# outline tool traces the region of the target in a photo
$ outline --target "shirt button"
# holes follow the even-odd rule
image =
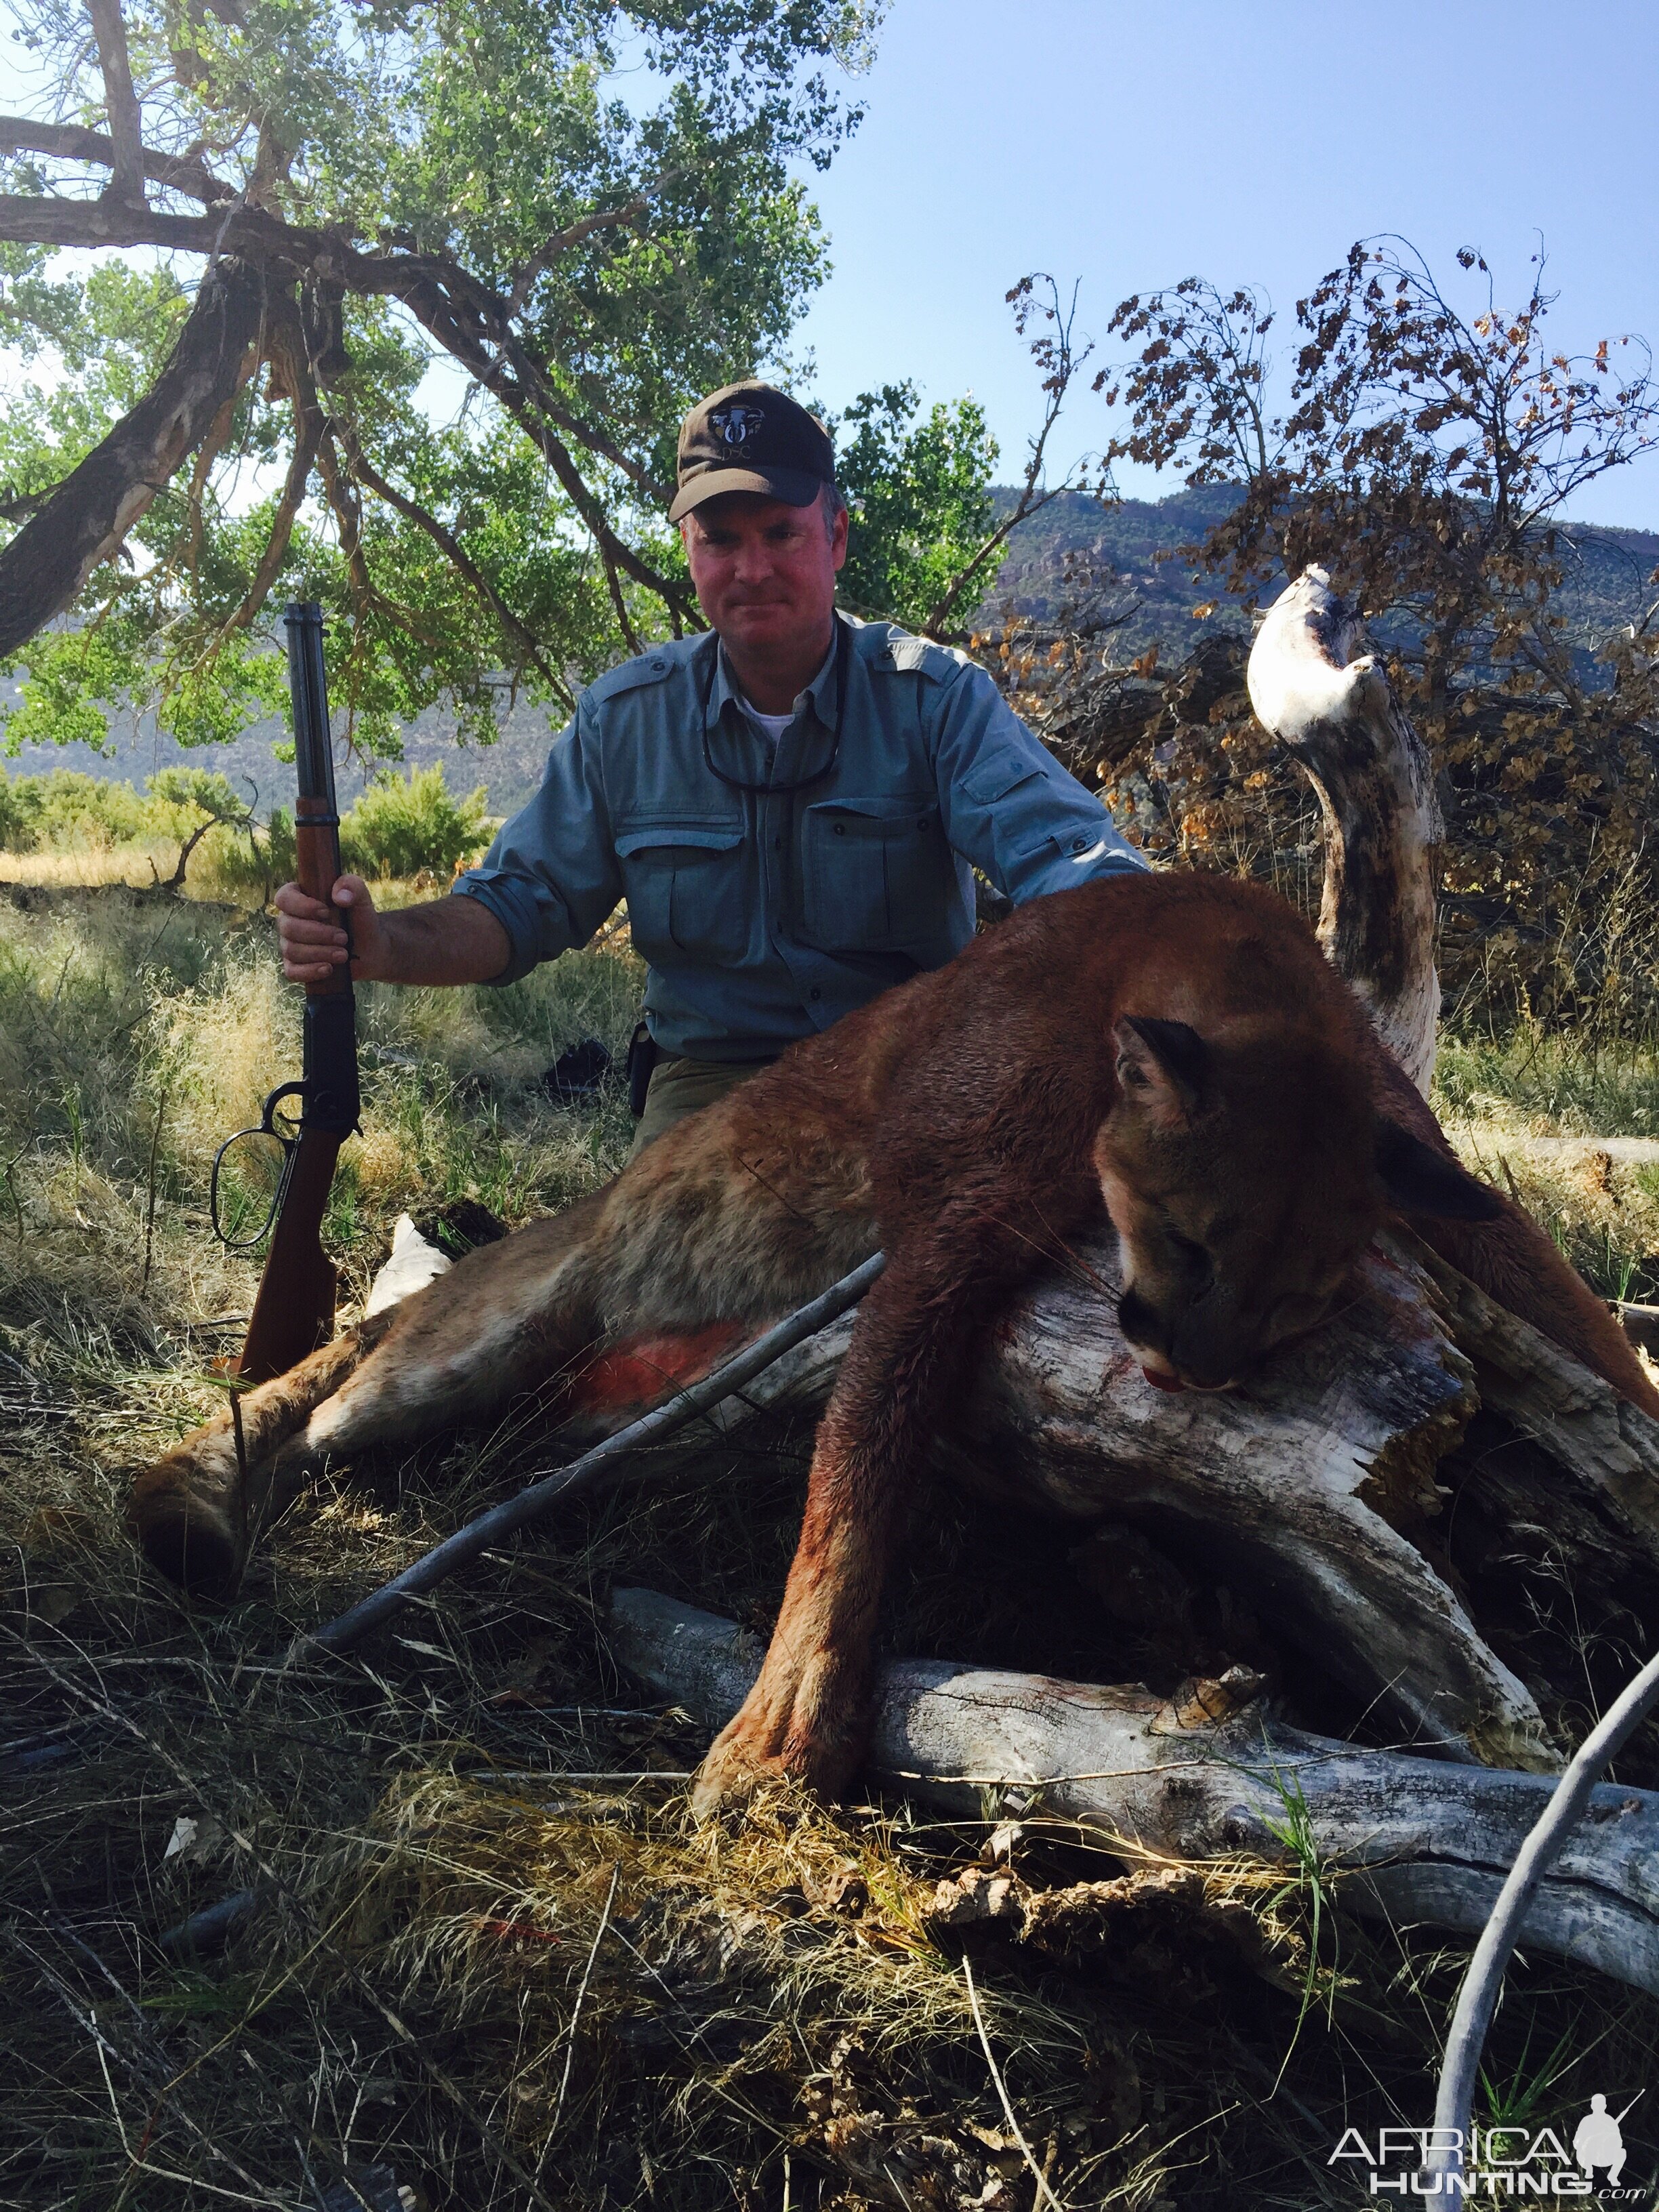
[[[812,1002],[820,1001],[822,995],[821,988],[814,987],[809,991],[809,1000]]]
[[[663,659],[658,659],[653,660],[651,664],[652,670],[655,672],[662,672],[665,670],[667,664]]]
[[[843,823],[836,822],[834,826],[836,836],[846,836],[846,826]]]
[[[1073,838],[1070,848],[1074,852],[1081,852],[1087,849],[1086,840],[1080,836]]]
[[[774,836],[773,844],[775,851],[781,849],[781,836]]]

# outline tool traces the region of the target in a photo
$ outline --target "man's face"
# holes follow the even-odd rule
[[[836,574],[845,561],[848,521],[844,510],[827,529],[822,496],[811,507],[796,507],[755,493],[732,493],[708,501],[687,517],[681,527],[693,584],[706,618],[732,648],[771,653],[796,645],[809,649],[828,636],[833,615]]]

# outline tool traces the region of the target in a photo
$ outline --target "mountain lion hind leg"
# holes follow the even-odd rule
[[[252,1541],[324,1464],[341,1465],[364,1449],[495,1418],[511,1400],[537,1391],[556,1406],[592,1354],[633,1334],[694,1331],[714,1322],[768,1321],[823,1288],[875,1249],[862,1164],[777,1068],[663,1136],[599,1194],[473,1253],[409,1299],[352,1329],[285,1374],[241,1399],[241,1445],[228,1413],[198,1429],[137,1478],[129,1505],[128,1525],[153,1564],[171,1579],[203,1595],[225,1596],[237,1587]]]

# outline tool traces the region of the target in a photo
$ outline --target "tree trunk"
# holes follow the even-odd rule
[[[71,605],[94,568],[116,550],[183,459],[207,433],[222,405],[235,391],[244,357],[260,336],[264,291],[260,274],[237,261],[221,260],[208,270],[172,353],[150,390],[77,466],[0,554],[0,655],[9,654]]]
[[[1352,608],[1332,592],[1326,571],[1310,566],[1267,611],[1248,662],[1248,686],[1255,716],[1299,761],[1320,797],[1325,823],[1324,884],[1319,935],[1328,954],[1368,1006],[1381,1036],[1420,1091],[1426,1092],[1434,1062],[1440,992],[1434,965],[1435,896],[1432,852],[1443,836],[1427,751],[1400,706]]]
[[[983,1820],[987,1792],[1018,1820],[1083,1825],[1136,1868],[1147,1856],[1201,1861],[1244,1853],[1267,1863],[1297,1864],[1285,1836],[1291,1807],[1305,1803],[1310,1840],[1344,1902],[1398,1926],[1419,1922],[1469,1934],[1483,1925],[1509,1865],[1552,1791],[1551,1779],[1369,1750],[1286,1728],[1223,1682],[1198,1684],[1169,1702],[1125,1686],[1099,1687],[942,1662],[896,1661],[878,1678],[870,1766],[878,1778],[961,1818]],[[1595,1790],[1589,1813],[1530,1909],[1522,1940],[1659,1995],[1659,1795],[1606,1784]],[[713,1732],[736,1711],[758,1672],[764,1646],[738,1625],[642,1589],[618,1589],[613,1594],[610,1637],[617,1662],[658,1696],[680,1703]]]

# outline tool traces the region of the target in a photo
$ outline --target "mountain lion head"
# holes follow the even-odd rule
[[[1449,1158],[1376,1109],[1372,1071],[1352,1048],[1262,1018],[1224,1020],[1209,1037],[1183,1022],[1128,1015],[1115,1026],[1116,1097],[1095,1141],[1094,1161],[1122,1255],[1120,1327],[1152,1382],[1208,1389],[1228,1388],[1271,1351],[1317,1327],[1348,1297],[1354,1261],[1392,1212],[1480,1221],[1500,1211],[1499,1200]]]

